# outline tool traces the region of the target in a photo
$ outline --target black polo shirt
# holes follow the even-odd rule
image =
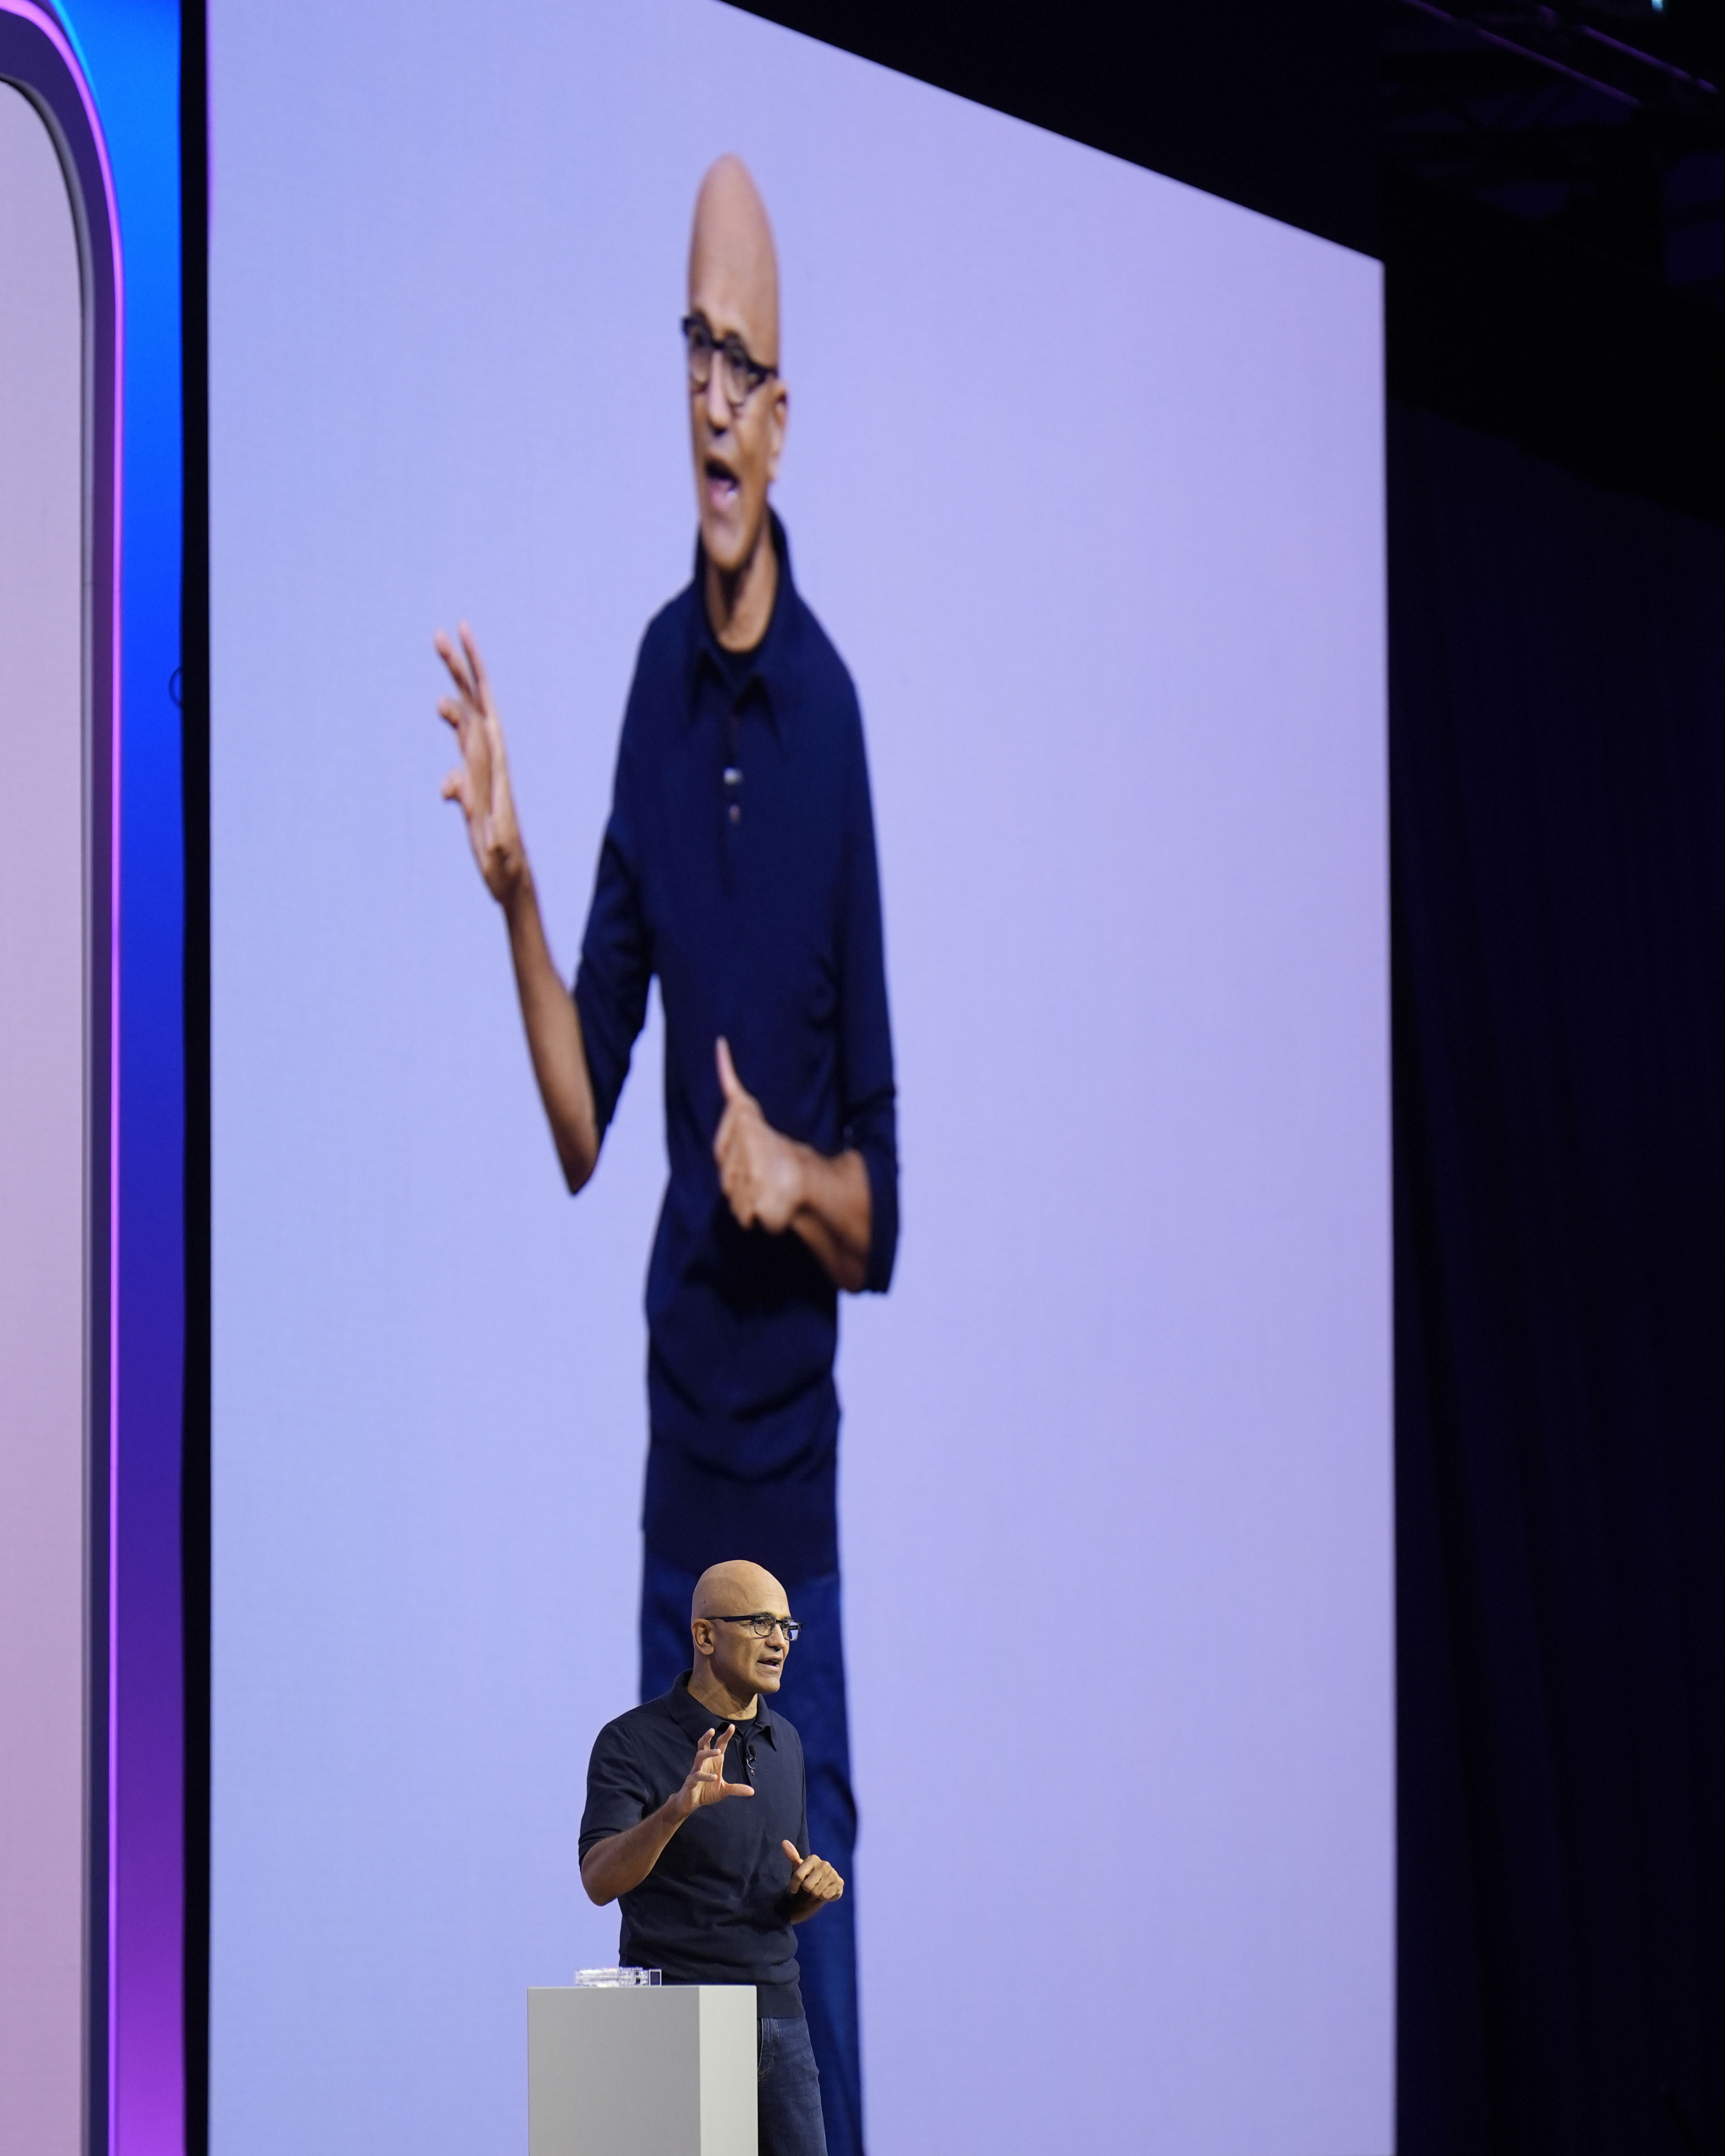
[[[723,1109],[715,1041],[727,1038],[739,1076],[775,1129],[829,1156],[855,1148],[869,1176],[872,1224],[865,1287],[884,1291],[892,1272],[898,1221],[895,1090],[874,828],[860,711],[849,672],[795,586],[783,528],[773,520],[780,572],[771,623],[752,653],[722,652],[707,621],[700,547],[693,581],[647,628],[623,721],[613,796],[574,990],[600,1132],[611,1122],[656,977],[665,1013],[664,1092],[669,1178],[648,1272],[649,1450],[643,1526],[650,1548],[694,1573],[742,1549],[788,1580],[836,1570],[837,1290],[800,1236],[739,1228],[721,1190],[711,1147]]]
[[[660,1969],[667,1983],[749,1984],[757,1986],[759,2015],[794,2017],[802,2015],[794,1935],[786,1909],[791,1864],[780,1845],[788,1839],[803,1857],[809,1854],[803,1755],[795,1727],[761,1697],[754,1720],[739,1723],[725,1755],[725,1779],[753,1784],[755,1796],[704,1805],[681,1825],[640,1887],[621,1897],[620,1964]],[[702,1734],[725,1724],[690,1694],[686,1671],[667,1693],[627,1712],[603,1727],[593,1748],[578,1846],[583,1859],[598,1841],[638,1824],[682,1787]]]

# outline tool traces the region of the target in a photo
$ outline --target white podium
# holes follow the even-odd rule
[[[530,2156],[757,2156],[756,1998],[753,1986],[680,1985],[614,1989],[536,1988],[528,1990]]]

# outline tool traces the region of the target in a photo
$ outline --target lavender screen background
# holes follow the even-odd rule
[[[525,1988],[615,1956],[615,1920],[581,1896],[573,1835],[593,1732],[634,1697],[644,1347],[639,1292],[663,1172],[656,1027],[644,1041],[594,1186],[563,1198],[522,1046],[501,927],[436,787],[446,764],[430,631],[469,614],[492,662],[556,952],[573,967],[636,639],[686,573],[694,528],[676,322],[694,186],[713,154],[739,148],[761,178],[781,244],[791,429],[780,495],[802,584],[860,682],[874,775],[901,1089],[905,1235],[891,1296],[845,1311],[842,1533],[861,1838],[856,1866],[870,2140],[878,2151],[1145,2149],[1214,2156],[1379,2156],[1391,2146],[1392,1870],[1389,1243],[1379,300],[1372,262],[697,0],[516,9],[216,1],[212,11],[215,1236],[213,2145],[221,2156],[517,2148],[525,2142]]]

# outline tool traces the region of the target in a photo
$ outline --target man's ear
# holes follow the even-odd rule
[[[711,1656],[714,1650],[714,1631],[711,1620],[704,1617],[691,1620],[691,1637],[697,1654]]]
[[[769,485],[777,480],[788,420],[788,392],[782,380],[775,381],[768,474]]]

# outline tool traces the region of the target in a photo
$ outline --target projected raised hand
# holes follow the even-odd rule
[[[462,808],[475,860],[488,889],[501,903],[506,903],[524,880],[526,862],[513,801],[501,721],[481,656],[470,628],[464,621],[459,629],[459,648],[440,629],[434,637],[434,647],[448,670],[456,692],[440,700],[437,710],[456,735],[462,761],[443,781],[442,798],[457,802]]]
[[[566,1183],[572,1193],[583,1188],[597,1163],[600,1140],[578,1014],[552,957],[516,813],[501,721],[484,664],[470,627],[461,624],[459,647],[441,630],[433,640],[454,684],[454,694],[439,700],[438,712],[456,734],[462,761],[442,783],[442,797],[461,806],[472,852],[485,886],[503,908],[533,1068]]]

